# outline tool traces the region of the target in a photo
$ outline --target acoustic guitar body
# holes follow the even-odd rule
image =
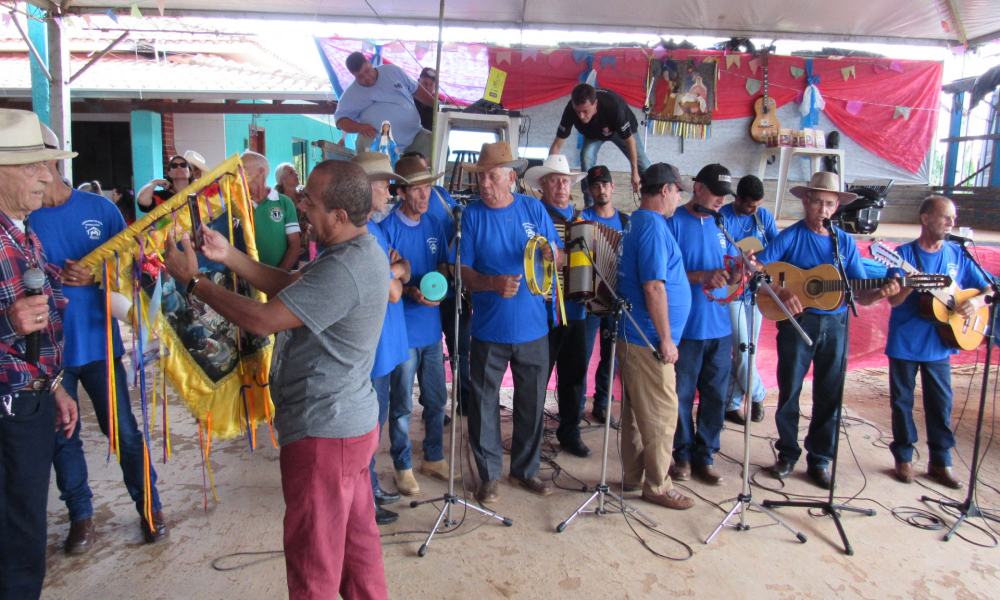
[[[764,143],[768,132],[773,131],[778,131],[780,128],[780,123],[776,116],[776,112],[777,107],[775,99],[768,97],[761,97],[756,100],[754,106],[755,114],[755,118],[751,125],[751,136],[756,142]],[[767,103],[765,109],[765,99]]]
[[[784,287],[798,297],[803,307],[824,310],[833,310],[839,307],[843,300],[843,291],[835,291],[823,292],[821,288],[824,281],[840,281],[837,269],[833,265],[823,264],[806,271],[784,262],[775,262],[765,266],[765,271],[772,277],[771,288]],[[758,294],[758,307],[764,317],[773,321],[785,320],[787,316],[765,291]]]
[[[963,350],[974,350],[982,344],[988,332],[989,314],[988,306],[981,307],[972,318],[966,319],[955,311],[948,308],[947,304],[930,294],[921,294],[919,301],[921,315],[926,319],[936,324],[942,340],[948,348]],[[954,305],[957,306],[969,299],[979,295],[980,290],[973,289],[963,290],[955,286],[948,292],[954,297]]]

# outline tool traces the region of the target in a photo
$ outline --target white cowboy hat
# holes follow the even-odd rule
[[[557,174],[570,176],[572,185],[586,178],[587,172],[571,172],[566,156],[559,154],[555,154],[547,157],[543,165],[530,168],[524,173],[524,183],[535,189],[541,189],[541,179],[545,176],[551,174]]]
[[[857,194],[844,192],[840,185],[840,178],[836,173],[820,171],[813,174],[807,186],[797,186],[789,190],[792,195],[801,199],[807,192],[812,191],[830,192],[838,195],[838,202],[843,203],[853,201],[858,197]]]
[[[192,150],[189,150],[184,153],[183,158],[191,165],[199,169],[204,173],[208,173],[210,170],[205,161],[204,157],[197,152]]]
[[[28,111],[9,109],[0,109],[0,165],[19,165],[51,160],[58,160],[76,157],[78,153],[47,148],[43,136],[39,119],[35,113]]]

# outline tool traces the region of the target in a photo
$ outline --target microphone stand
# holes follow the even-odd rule
[[[455,461],[457,440],[456,427],[461,418],[458,412],[461,390],[459,371],[460,354],[458,350],[459,346],[459,323],[462,306],[462,285],[460,252],[461,244],[461,213],[457,213],[455,233],[454,289],[457,296],[455,304],[453,352],[449,358],[452,370],[452,420],[450,426],[450,448],[448,492],[437,498],[420,501],[412,501],[409,506],[416,509],[419,505],[443,501],[439,515],[426,540],[420,547],[417,554],[420,558],[425,556],[432,538],[442,527],[454,527],[457,523],[453,517],[453,508],[459,504],[502,522],[505,526],[510,527],[514,524],[512,519],[503,517],[494,512],[468,502],[455,494]]]
[[[746,531],[751,528],[747,523],[747,513],[749,508],[753,506],[792,533],[802,543],[807,543],[807,537],[787,524],[771,511],[753,500],[749,476],[750,462],[751,425],[750,410],[752,402],[752,377],[756,351],[755,336],[755,319],[753,315],[756,308],[756,298],[761,285],[772,297],[779,307],[787,314],[807,343],[811,346],[811,340],[791,317],[787,309],[779,300],[767,284],[770,278],[766,273],[754,270],[741,251],[739,257],[745,268],[755,272],[748,283],[749,313],[749,336],[747,345],[741,344],[737,351],[748,351],[747,361],[745,366],[747,383],[744,395],[744,409],[746,413],[744,436],[743,482],[742,491],[738,495],[732,508],[709,537],[704,542],[708,545],[739,511],[740,523],[731,527],[738,531]],[[716,224],[731,244],[736,248],[736,243],[724,226],[721,216],[715,217]]]
[[[974,450],[967,496],[963,502],[931,498],[925,495],[921,497],[921,501],[936,503],[943,507],[954,508],[960,513],[958,519],[944,536],[943,540],[948,542],[967,518],[980,517],[1000,523],[1000,518],[981,511],[975,500],[979,469],[981,465],[980,458],[981,434],[983,426],[992,353],[994,347],[995,327],[997,323],[998,303],[1000,299],[1000,285],[994,277],[985,270],[968,248],[966,239],[959,244],[967,256],[990,283],[993,295],[986,298],[989,309],[989,322],[985,361],[974,443]]]
[[[812,509],[816,508],[833,519],[848,556],[853,556],[854,552],[840,519],[839,511],[847,511],[869,516],[876,515],[875,510],[841,505],[834,503],[839,450],[840,433],[843,428],[843,403],[848,362],[850,315],[849,313],[846,320],[841,369],[841,380],[837,403],[837,429],[834,442],[829,498],[825,501],[776,501],[766,500],[763,504],[768,507],[779,507],[786,506]],[[858,315],[854,299],[854,294],[841,257],[837,232],[829,219],[824,219],[824,226],[829,231],[837,268],[845,287],[845,300],[854,316]]]

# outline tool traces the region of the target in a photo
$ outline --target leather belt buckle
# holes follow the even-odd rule
[[[1,416],[16,416],[12,410],[13,395],[4,395],[0,397],[0,403],[2,403],[3,410],[6,414]]]
[[[31,391],[39,391],[44,388],[46,382],[45,378],[36,378],[29,382],[26,388]]]

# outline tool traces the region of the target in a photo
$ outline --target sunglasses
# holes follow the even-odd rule
[[[189,168],[188,164],[186,163],[170,163],[170,166],[169,164],[170,169],[181,168]]]

